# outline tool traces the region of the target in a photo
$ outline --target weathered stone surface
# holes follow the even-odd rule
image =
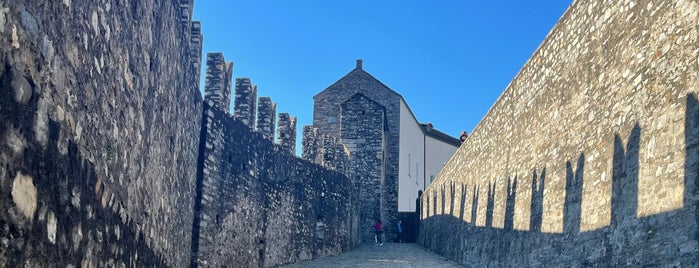
[[[252,131],[249,125],[220,108],[227,106],[207,98],[204,111],[199,171],[193,233],[192,264],[202,267],[219,267],[234,264],[241,267],[268,267],[342,253],[357,245],[356,221],[352,191],[352,182],[344,175],[308,162],[288,153],[288,148],[275,144],[262,133]],[[219,90],[226,81],[210,81],[205,91]],[[208,92],[206,96],[217,95]]]
[[[340,136],[342,143],[348,152],[351,168],[354,172],[355,186],[360,202],[357,206],[359,213],[361,228],[361,240],[365,242],[374,241],[374,232],[371,227],[377,220],[386,221],[388,215],[382,209],[382,196],[385,161],[382,157],[376,157],[383,154],[386,146],[384,138],[386,119],[385,107],[359,93],[345,100],[341,105],[341,119],[342,124]]]
[[[699,91],[698,38],[699,3],[692,1],[575,1],[430,187],[421,200],[423,219],[420,228],[420,243],[434,251],[457,261],[478,267],[531,266],[575,267],[580,266],[696,266],[699,262],[696,246],[698,229],[697,198],[699,111],[696,95]]]
[[[230,82],[232,75],[232,62],[226,62],[222,53],[207,53],[207,59],[206,70],[205,87],[211,89],[205,92],[204,97],[209,105],[224,105],[219,109],[228,112],[230,108],[231,93]]]
[[[353,239],[356,222],[353,216],[352,183],[347,177],[296,157],[256,132],[252,132],[248,126],[217,108],[206,105],[206,148],[203,154],[204,163],[202,174],[199,216],[195,219],[198,239],[196,246],[196,264],[202,267],[218,267],[233,263],[242,267],[267,267],[341,253],[350,249],[356,245],[357,239]]]
[[[109,263],[137,266],[178,265],[189,261],[196,164],[202,105],[198,84],[199,59],[192,59],[190,16],[181,16],[183,3],[192,1],[138,2],[71,0],[67,1],[0,1],[0,62],[0,164],[4,173],[0,190],[0,237],[8,242],[0,244],[0,266],[78,266],[82,265],[105,266]],[[19,175],[31,177],[36,189],[36,210],[33,221],[22,220],[25,209],[14,203],[11,185],[21,182]],[[76,245],[70,237],[82,237]],[[115,225],[120,231],[116,242]]]
[[[33,183],[32,178],[18,173],[13,181],[11,193],[13,202],[26,218],[33,221],[34,216],[37,206],[37,190]]]
[[[13,96],[15,101],[22,104],[26,103],[31,98],[33,89],[27,80],[17,68],[12,68],[9,74],[10,78],[10,86],[14,93]]]
[[[256,117],[255,113],[256,109],[257,90],[257,86],[252,84],[250,78],[236,78],[235,89],[234,112],[234,117],[240,120],[247,125],[252,129],[255,129]]]

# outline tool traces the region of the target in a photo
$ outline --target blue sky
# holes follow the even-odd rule
[[[401,94],[421,123],[430,122],[438,129],[456,137],[464,130],[470,133],[539,45],[573,0],[488,1],[364,0],[342,1],[326,0],[210,1],[197,0],[194,6],[194,19],[202,22],[204,54],[211,52],[223,52],[226,60],[234,62],[234,77],[249,77],[258,87],[258,96],[270,96],[277,105],[277,112],[287,112],[298,118],[297,130],[298,134],[297,151],[301,148],[301,126],[312,124],[313,102],[312,97],[355,68],[355,59],[364,59],[364,69],[389,87]]]

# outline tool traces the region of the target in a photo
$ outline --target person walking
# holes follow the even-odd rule
[[[398,220],[397,225],[397,241],[398,243],[402,243],[402,235],[403,231],[402,228],[402,221],[400,220]]]
[[[377,245],[383,245],[382,238],[382,222],[379,218],[373,226],[375,230],[376,234],[375,237],[375,241]]]

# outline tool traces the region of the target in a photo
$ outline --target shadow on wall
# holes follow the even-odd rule
[[[36,119],[36,102],[18,108],[8,101],[8,90],[0,92],[0,119],[0,134],[0,150],[4,154],[0,168],[0,234],[4,241],[0,248],[0,267],[20,267],[25,265],[34,267],[71,266],[77,263],[94,267],[104,260],[110,260],[114,266],[163,267],[168,266],[166,257],[153,250],[154,240],[141,231],[139,222],[127,214],[123,204],[99,176],[92,161],[84,156],[78,144],[67,137],[60,123],[51,119],[46,120],[46,142],[44,146],[32,139],[38,134],[33,125]],[[106,155],[113,153],[113,145],[107,144],[103,149]],[[10,142],[19,142],[14,144],[19,149],[7,147]]]
[[[565,200],[563,210],[563,233],[542,233],[544,189],[546,177],[546,168],[532,170],[530,217],[529,231],[513,230],[513,222],[517,187],[522,187],[516,176],[508,179],[506,202],[504,214],[504,228],[493,228],[493,212],[495,187],[492,183],[488,184],[485,226],[474,225],[479,207],[478,198],[480,185],[473,185],[470,223],[464,219],[468,185],[462,183],[460,199],[454,195],[455,190],[450,191],[451,196],[445,196],[444,188],[440,188],[443,205],[445,198],[459,199],[461,210],[458,215],[450,214],[435,215],[438,210],[436,196],[433,192],[426,192],[426,203],[432,201],[435,207],[427,211],[427,217],[421,220],[420,230],[434,230],[419,233],[419,242],[428,248],[451,259],[476,266],[506,266],[514,264],[530,266],[553,265],[593,265],[597,266],[677,264],[683,266],[693,266],[698,264],[699,215],[697,211],[697,190],[696,179],[699,172],[699,147],[699,102],[694,94],[687,95],[685,129],[686,155],[684,189],[684,208],[645,217],[637,217],[638,200],[639,156],[642,128],[636,123],[624,143],[622,137],[616,134],[613,141],[611,215],[611,221],[609,225],[597,230],[580,232],[581,221],[583,184],[585,164],[585,154],[581,151],[575,165],[566,160]],[[684,228],[678,228],[673,222],[691,223]]]

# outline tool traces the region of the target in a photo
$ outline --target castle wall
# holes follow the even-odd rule
[[[267,267],[341,253],[355,247],[357,239],[351,238],[356,235],[351,196],[352,183],[346,176],[298,158],[268,140],[259,133],[253,132],[245,124],[216,108],[207,105],[205,111],[206,139],[204,156],[202,197],[197,262],[200,267],[218,267],[234,264],[241,267]]]
[[[692,1],[575,1],[450,161],[422,198],[422,220],[419,240],[421,244],[438,253],[460,262],[479,267],[524,266],[589,266],[659,265],[697,266],[699,254],[697,236],[697,188],[699,111],[696,94],[699,90],[698,39],[699,5]]]
[[[196,164],[202,103],[198,88],[199,52],[201,36],[190,21],[191,1],[130,2],[116,1],[29,1],[0,1],[0,183],[0,267],[13,267],[25,265],[35,267],[60,266],[172,266],[189,262]]]

